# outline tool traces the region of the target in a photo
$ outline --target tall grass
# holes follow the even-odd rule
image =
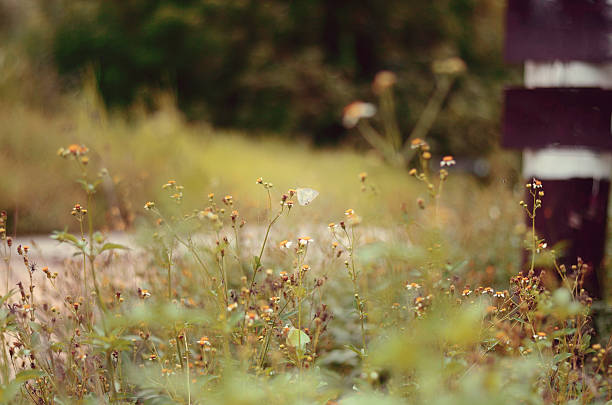
[[[466,179],[455,178],[452,167],[439,168],[424,142],[418,147],[419,164],[409,177],[372,165],[370,173],[361,172],[364,164],[356,155],[317,152],[289,155],[276,172],[268,161],[270,173],[250,173],[246,168],[258,160],[252,141],[227,138],[201,140],[218,162],[192,160],[195,166],[216,168],[220,187],[235,184],[241,192],[216,192],[191,172],[191,185],[176,177],[158,184],[151,198],[133,202],[142,217],[142,246],[127,250],[95,227],[104,211],[102,204],[95,204],[111,171],[100,170],[110,161],[121,160],[112,149],[102,153],[75,143],[62,149],[56,161],[67,166],[79,183],[78,198],[64,208],[73,232],[58,231],[54,238],[73,247],[74,257],[46,264],[33,247],[15,244],[6,226],[10,214],[2,214],[0,226],[3,259],[19,283],[7,289],[0,313],[2,403],[220,403],[439,403],[604,403],[611,399],[612,367],[609,363],[610,342],[603,335],[594,339],[590,299],[581,288],[582,262],[569,269],[557,267],[559,282],[537,271],[537,258],[554,256],[543,244],[532,250],[535,268],[519,273],[517,246],[521,240],[538,241],[526,227],[515,230],[513,218],[520,220],[521,208],[508,194],[483,193]],[[267,141],[260,145],[263,159],[295,149]],[[245,146],[252,151],[248,158],[232,160],[219,157],[218,150],[238,151]],[[327,172],[308,167],[313,155]],[[321,192],[317,198],[299,186],[314,186]],[[406,182],[410,206],[401,204]],[[190,170],[150,165],[152,170]]]

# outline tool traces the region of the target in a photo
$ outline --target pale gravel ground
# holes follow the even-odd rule
[[[21,265],[22,259],[17,254],[15,249],[19,245],[26,245],[30,247],[29,256],[36,262],[39,267],[45,266],[49,266],[63,262],[66,258],[70,258],[75,251],[73,247],[67,243],[59,243],[58,241],[51,239],[50,235],[27,235],[29,236],[18,237],[13,240],[13,250],[11,260],[13,266]],[[123,232],[113,232],[108,235],[108,240],[114,243],[118,243],[129,247],[133,249],[137,248],[134,236]]]
[[[30,261],[36,263],[38,270],[47,265],[52,272],[77,271],[78,266],[72,265],[72,270],[68,270],[71,266],[69,262],[75,252],[74,248],[67,243],[61,243],[50,238],[50,235],[27,235],[14,239],[10,262],[11,268],[11,275],[10,286],[14,286],[19,280],[24,281],[28,279],[23,263],[23,259],[17,254],[16,249],[18,245],[26,245],[30,247],[29,255]],[[107,276],[120,281],[134,288],[138,286],[139,280],[133,259],[138,258],[147,252],[139,245],[136,234],[121,232],[112,232],[106,235],[107,241],[127,246],[130,250],[117,250],[111,266],[114,270],[109,269]],[[329,249],[329,244],[331,240],[329,231],[324,224],[303,224],[290,230],[280,228],[272,229],[266,249],[276,249],[280,241],[285,239],[295,240],[300,236],[311,236],[315,241],[313,249],[309,249],[311,256],[324,256]],[[258,254],[265,232],[265,227],[258,225],[247,225],[240,233],[240,241],[243,257],[251,257]],[[392,240],[394,232],[384,228],[370,227],[359,227],[360,244]],[[203,234],[195,238],[196,242],[211,246],[214,242],[214,234]],[[0,285],[4,285],[6,278],[4,264],[0,268]],[[233,230],[228,229],[221,235],[226,235],[233,246]],[[44,277],[41,271],[34,278]],[[109,257],[105,252],[104,257]]]

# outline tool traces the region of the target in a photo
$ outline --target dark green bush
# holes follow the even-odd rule
[[[434,138],[442,141],[441,149],[452,149],[456,153],[485,150],[496,141],[501,81],[506,76],[501,55],[502,7],[492,0],[444,0],[435,2],[316,0],[268,0],[236,1],[180,0],[116,1],[89,0],[65,3],[54,15],[53,53],[60,72],[73,75],[90,65],[94,66],[104,100],[111,106],[125,106],[137,99],[146,102],[154,91],[169,89],[175,92],[181,107],[191,119],[205,119],[218,126],[254,129],[292,133],[304,132],[313,136],[318,143],[337,140],[344,132],[338,124],[342,107],[353,99],[372,97],[368,84],[380,69],[394,70],[399,76],[398,88],[400,123],[405,133],[413,126],[435,83],[429,64],[439,57],[458,56],[466,61],[470,73],[455,85],[444,111],[432,133]]]

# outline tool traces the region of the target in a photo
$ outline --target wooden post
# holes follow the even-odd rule
[[[524,62],[524,74],[525,88],[506,89],[505,97],[502,145],[523,150],[523,175],[527,181],[533,177],[542,180],[546,194],[543,200],[543,208],[536,218],[536,232],[551,245],[565,241],[566,247],[560,261],[569,268],[580,256],[589,267],[583,286],[595,298],[602,297],[602,287],[597,272],[604,258],[610,178],[612,171],[612,96],[612,24],[612,2],[600,0],[509,0],[507,15],[506,59],[512,62]]]

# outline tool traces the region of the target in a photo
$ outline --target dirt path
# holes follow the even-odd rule
[[[21,257],[16,254],[15,250],[18,245],[30,247],[29,257],[40,267],[60,263],[67,258],[71,257],[75,253],[75,249],[67,243],[61,243],[51,238],[50,235],[27,235],[29,236],[18,237],[13,240],[13,251],[11,255],[11,264],[14,268],[19,265],[22,261]],[[108,240],[128,247],[134,250],[137,246],[133,236],[129,234],[121,232],[114,232],[107,235]]]

